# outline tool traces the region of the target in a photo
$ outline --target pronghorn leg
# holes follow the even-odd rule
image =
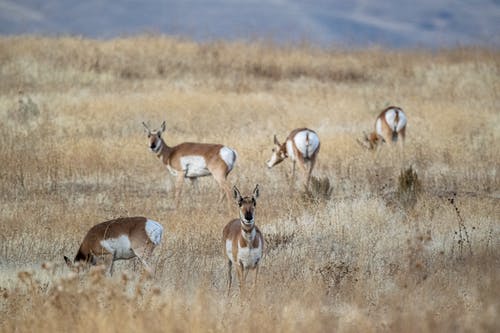
[[[309,185],[313,169],[314,169],[316,163],[316,159],[314,156],[310,161],[309,169],[307,174],[306,189],[310,186]]]
[[[304,185],[307,190],[308,187],[309,177],[312,170],[312,165],[309,166],[309,171],[306,165],[306,161],[303,158],[299,157],[299,165],[303,173],[304,177],[303,182],[304,180]]]
[[[191,178],[193,177],[189,178],[190,181],[193,189],[197,192],[199,191],[198,181],[197,180],[199,179],[195,178]]]
[[[132,251],[142,264],[147,272],[150,276],[153,276],[153,272],[151,268],[147,263],[142,257],[142,255],[146,253],[145,248],[143,251],[137,250],[132,249]]]
[[[195,200],[195,196],[199,193],[199,188],[197,178],[189,177],[188,178],[190,182],[191,188],[191,189],[189,192],[189,201],[191,202]]]
[[[212,174],[222,191],[221,195],[219,197],[219,202],[223,200],[225,195],[226,199],[228,207],[228,211],[232,211],[231,200],[231,190],[225,175],[217,172],[213,172]]]
[[[257,285],[257,281],[259,269],[259,265],[257,264],[255,268],[255,275],[254,279],[253,288],[255,289]]]
[[[237,273],[239,282],[240,294],[243,293],[245,285],[244,274],[244,269],[242,264],[241,263],[236,266],[237,270]]]
[[[175,189],[175,199],[174,203],[176,208],[178,208],[179,207],[180,199],[182,191],[182,187],[184,180],[184,175],[183,173],[179,173],[176,180]]]
[[[228,260],[228,289],[227,293],[229,296],[232,283],[232,261],[230,260]]]
[[[109,271],[111,277],[113,274],[114,262],[116,258],[116,252],[113,252],[110,266],[110,270]]]

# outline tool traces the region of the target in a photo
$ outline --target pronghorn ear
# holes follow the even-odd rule
[[[364,131],[363,130],[364,139],[365,141],[369,141],[369,137],[367,133]]]
[[[253,192],[253,198],[256,199],[259,197],[259,186],[257,183]]]
[[[73,268],[73,265],[70,259],[66,256],[64,256],[64,260],[66,264],[68,267]]]
[[[276,135],[274,135],[274,144],[279,145],[281,144],[279,142]]]
[[[235,186],[233,186],[233,196],[235,200],[239,203],[242,199],[241,195],[237,187]]]
[[[164,120],[161,125],[161,129],[160,127],[161,132],[164,132],[166,128],[166,124]]]
[[[364,137],[364,141],[361,141],[358,137],[356,140],[359,145],[363,148],[365,149],[369,148],[367,146],[367,141],[366,143],[367,139],[365,138]]]
[[[145,122],[142,122],[143,126],[145,127],[145,131],[149,134],[151,131]]]

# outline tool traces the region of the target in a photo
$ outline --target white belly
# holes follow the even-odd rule
[[[207,167],[207,165],[204,156],[185,156],[181,157],[180,161],[182,169],[185,173],[185,177],[193,178],[207,176],[211,174]]]
[[[117,238],[110,238],[100,241],[101,246],[105,249],[111,254],[115,253],[115,259],[130,259],[136,257],[131,247],[130,239],[125,234]]]

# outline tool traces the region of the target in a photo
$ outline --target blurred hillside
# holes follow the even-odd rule
[[[269,39],[281,42],[296,42],[305,40],[325,46],[365,46],[374,44],[395,47],[444,47],[462,45],[488,45],[498,47],[500,43],[500,2],[496,0],[481,0],[471,1],[461,0],[421,1],[397,0],[375,1],[356,0],[347,2],[340,0],[327,1],[323,0],[302,1],[294,0],[269,1],[245,0],[240,1],[220,0],[203,1],[199,0],[189,1],[158,0],[109,2],[97,0],[81,1],[70,1],[0,0],[0,34],[82,35],[93,38],[105,38],[149,32],[183,36],[201,41],[219,39]]]

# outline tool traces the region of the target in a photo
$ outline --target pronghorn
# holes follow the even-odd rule
[[[149,257],[154,249],[160,242],[162,238],[163,229],[162,225],[155,221],[142,217],[123,217],[94,225],[86,234],[74,259],[74,263],[87,263],[96,266],[98,258],[106,258],[111,260],[109,271],[111,276],[113,272],[113,265],[115,260],[130,259],[137,257],[144,266],[147,272],[153,274],[151,269],[143,257]],[[64,260],[71,269],[75,267],[68,257],[64,256]]]
[[[264,246],[264,240],[260,231],[255,225],[255,214],[256,200],[259,195],[259,188],[257,184],[251,197],[242,197],[236,186],[233,187],[233,194],[239,207],[239,218],[231,221],[227,224],[223,230],[223,238],[224,252],[228,259],[228,295],[232,284],[232,265],[235,263],[240,287],[240,292],[244,290],[245,281],[249,270],[255,269],[254,287],[256,286],[260,259],[262,258]]]
[[[275,146],[272,150],[272,155],[267,164],[270,169],[275,165],[283,161],[285,158],[290,157],[293,164],[292,169],[292,180],[294,179],[295,173],[295,165],[297,161],[304,173],[305,186],[308,187],[312,171],[315,165],[320,146],[320,141],[318,135],[314,131],[307,128],[299,128],[293,130],[282,145],[274,134],[274,142]],[[310,166],[307,168],[306,164]]]
[[[375,124],[375,131],[369,134],[371,135],[364,134],[364,142],[358,141],[361,145],[370,149],[373,149],[377,147],[382,143],[387,142],[399,142],[400,146],[404,143],[407,118],[404,112],[401,108],[394,106],[390,106],[381,112],[377,118]]]
[[[185,178],[189,178],[193,182],[199,177],[212,175],[226,195],[229,208],[230,204],[231,191],[227,181],[227,176],[234,166],[236,161],[237,155],[234,150],[226,146],[219,144],[215,144],[195,143],[187,142],[171,147],[167,145],[161,136],[165,129],[165,120],[159,130],[151,130],[143,121],[143,124],[146,129],[149,141],[149,147],[151,151],[157,155],[166,166],[170,173],[177,177],[175,188],[175,206],[178,207],[183,183]]]

